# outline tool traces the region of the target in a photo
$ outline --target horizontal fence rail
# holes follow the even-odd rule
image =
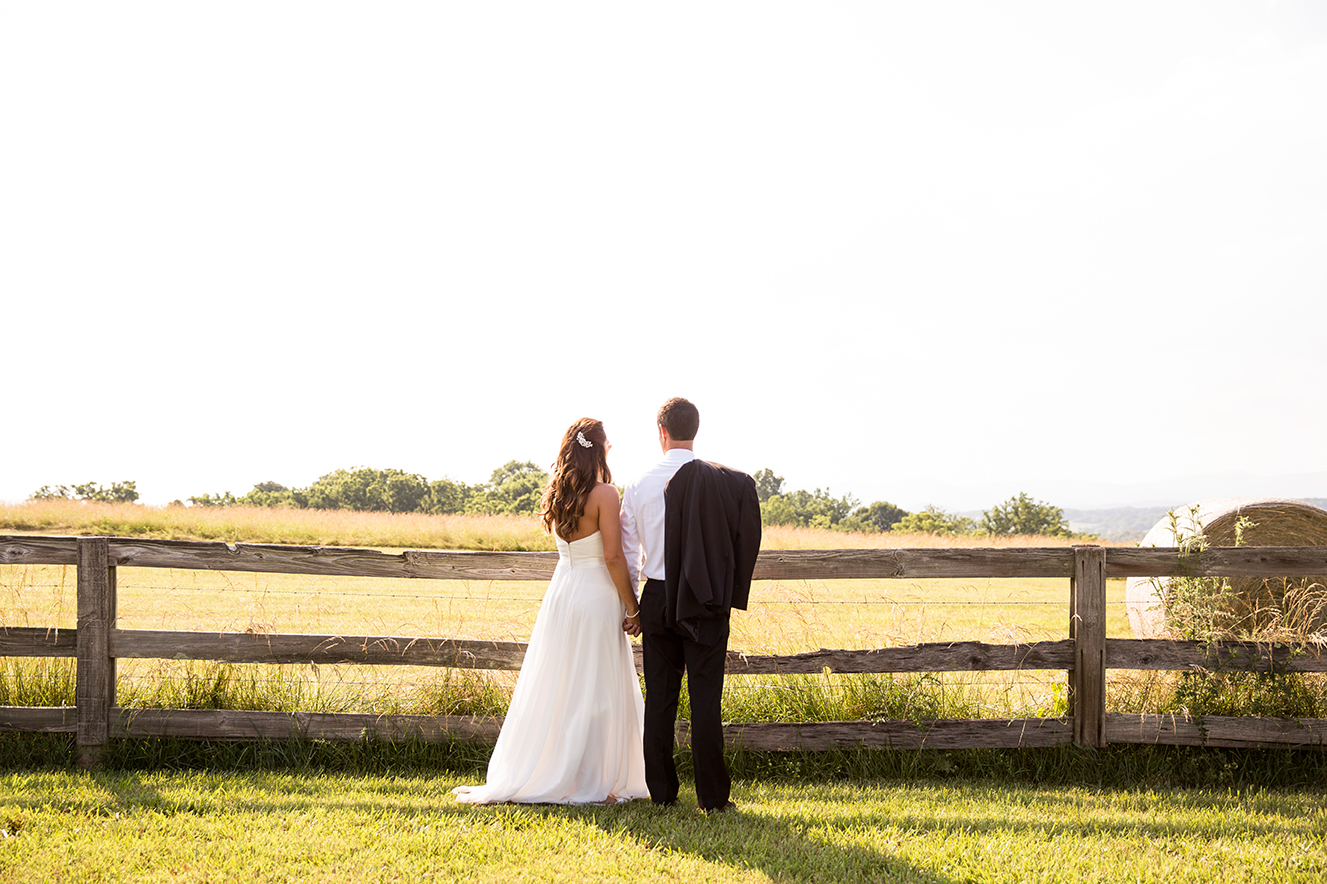
[[[1327,657],[1314,645],[1114,639],[1105,636],[1105,582],[1108,578],[1188,576],[1309,576],[1327,573],[1327,547],[1213,547],[1185,560],[1175,549],[1078,547],[995,549],[764,550],[756,563],[756,580],[995,578],[1061,578],[1069,580],[1070,639],[1006,645],[964,641],[864,650],[830,650],[787,655],[728,654],[727,672],[739,675],[1067,670],[1072,715],[1053,718],[728,724],[725,729],[729,743],[756,750],[867,748],[1005,748],[1122,743],[1224,746],[1323,746],[1327,739],[1327,719],[1276,719],[1124,714],[1105,712],[1106,670],[1237,670],[1259,672],[1327,672]],[[121,708],[114,706],[116,660],[138,658],[207,660],[239,663],[399,665],[509,671],[520,669],[525,643],[423,637],[190,632],[116,629],[116,569],[120,567],[189,569],[351,577],[547,581],[557,562],[556,552],[381,551],[351,548],[110,538],[0,535],[0,565],[72,565],[78,568],[78,626],[77,630],[0,626],[0,657],[72,657],[77,660],[76,707],[0,707],[0,731],[76,734],[82,764],[94,764],[107,739],[163,737],[228,740],[496,739],[502,717]],[[677,722],[678,743],[689,742],[687,722]]]
[[[108,635],[111,657],[203,660],[238,663],[294,663],[426,666],[488,670],[518,670],[524,657],[526,643],[417,637],[195,632],[114,629]],[[820,674],[827,669],[838,674],[865,674],[979,671],[1065,670],[1074,666],[1074,641],[1066,639],[1015,645],[1001,645],[970,641],[941,642],[868,650],[821,650],[789,655],[751,655],[729,650],[725,671],[734,674]],[[1107,669],[1166,671],[1237,669],[1253,672],[1327,673],[1327,654],[1307,653],[1298,645],[1243,642],[1204,642],[1161,639],[1105,639]],[[77,631],[26,627],[0,627],[0,657],[76,657]],[[640,670],[640,649],[636,646],[637,666]]]
[[[508,580],[548,580],[557,562],[556,552],[487,552],[410,550],[398,553],[351,548],[108,538],[109,566],[196,569],[355,577]],[[807,579],[1021,577],[1074,577],[1075,547],[971,549],[761,550],[754,580]],[[1105,577],[1228,576],[1312,576],[1327,573],[1327,547],[1213,547],[1201,552],[1201,571],[1195,571],[1192,556],[1186,564],[1175,548],[1106,548]],[[0,536],[0,564],[77,565],[77,537]]]

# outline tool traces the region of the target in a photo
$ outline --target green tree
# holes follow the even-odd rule
[[[795,526],[803,524],[793,504],[781,495],[775,495],[760,504],[762,524],[767,525],[790,525]]]
[[[230,492],[226,491],[222,493],[214,495],[210,494],[205,494],[198,496],[192,496],[188,498],[189,502],[195,506],[202,506],[206,507],[219,506],[235,506],[241,502]]]
[[[752,474],[757,488],[759,501],[763,504],[773,496],[780,494],[785,480],[783,476],[777,476],[767,467]]]
[[[464,512],[467,503],[476,489],[464,483],[445,478],[433,481],[430,485],[429,495],[425,505],[425,511],[434,514],[448,514]]]
[[[76,484],[71,487],[63,486],[44,486],[33,493],[31,498],[36,500],[47,499],[75,498],[87,501],[122,503],[134,503],[140,498],[136,488],[136,481],[123,481],[113,482],[109,488],[105,488],[94,482]]]
[[[475,490],[465,503],[464,512],[495,514],[533,514],[538,512],[543,490],[548,481],[548,474],[532,462],[510,461],[492,472],[489,483]]]
[[[817,488],[814,492],[800,490],[770,496],[761,506],[762,523],[766,525],[785,525],[829,528],[838,526],[860,503],[849,494],[836,499],[828,491]]]
[[[376,476],[376,471],[368,468],[359,467],[351,470],[339,469],[319,477],[306,491],[307,507],[319,509],[341,509],[364,510],[372,509],[368,490]]]
[[[430,485],[422,475],[408,473],[398,470],[383,471],[379,481],[372,486],[372,491],[382,510],[395,513],[401,513],[421,511],[426,505],[430,494]]]
[[[302,506],[296,499],[294,491],[279,483],[268,481],[258,483],[237,502],[244,505],[261,507]]]
[[[886,501],[876,501],[867,506],[860,508],[853,513],[853,517],[870,526],[870,530],[881,531],[888,531],[903,518],[910,514],[906,511]]]
[[[307,507],[323,509],[347,509],[365,511],[408,512],[419,510],[429,496],[429,482],[422,476],[395,469],[380,469],[358,467],[351,470],[340,469],[320,477],[303,494]]]
[[[1061,508],[1034,500],[1025,493],[1020,494],[984,512],[978,527],[980,531],[993,535],[1038,535],[1060,537],[1068,537],[1072,535]]]
[[[955,514],[948,513],[934,506],[929,506],[920,512],[906,515],[892,526],[891,531],[910,533],[922,533],[940,535],[955,535],[972,533],[976,526],[975,520]]]
[[[855,514],[843,519],[831,527],[835,530],[844,532],[867,533],[879,533],[879,529],[872,523],[863,519],[859,516]]]

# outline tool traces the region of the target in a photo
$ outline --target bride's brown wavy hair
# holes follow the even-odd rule
[[[566,431],[549,482],[544,491],[540,506],[541,522],[546,532],[556,532],[557,536],[565,539],[573,536],[584,513],[586,499],[599,480],[611,484],[611,472],[607,464],[607,436],[601,421],[582,417]],[[580,444],[578,434],[590,443],[590,447]]]

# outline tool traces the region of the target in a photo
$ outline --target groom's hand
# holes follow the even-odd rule
[[[632,619],[625,618],[622,625],[625,633],[630,636],[635,637],[641,635],[642,631],[640,624]]]

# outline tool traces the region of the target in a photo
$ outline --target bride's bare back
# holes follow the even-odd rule
[[[584,514],[579,518],[574,536],[562,538],[569,542],[582,539],[591,535],[597,531],[605,531],[605,546],[608,546],[608,535],[603,523],[607,521],[612,523],[609,527],[617,532],[617,544],[620,548],[620,520],[619,515],[620,501],[617,489],[611,484],[599,482],[586,497]],[[606,514],[612,518],[603,518]]]

